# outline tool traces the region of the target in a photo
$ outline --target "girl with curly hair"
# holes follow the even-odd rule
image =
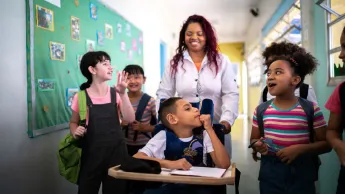
[[[214,114],[213,123],[219,123],[224,125],[224,133],[229,135],[225,135],[225,146],[231,158],[231,143],[230,136],[231,127],[238,115],[239,97],[238,89],[235,76],[229,58],[219,52],[216,35],[210,23],[202,16],[195,15],[191,15],[183,25],[179,37],[179,44],[174,57],[166,67],[157,93],[157,106],[159,106],[160,100],[169,98],[175,96],[175,92],[179,96],[192,103],[197,103],[207,98],[212,100],[214,104]]]
[[[326,141],[326,123],[323,115],[317,104],[302,98],[295,96],[294,92],[303,82],[307,74],[311,74],[315,70],[318,63],[314,57],[303,50],[294,52],[290,55],[286,55],[274,56],[267,65],[267,78],[266,82],[269,93],[275,97],[275,98],[259,105],[254,112],[251,136],[250,140],[255,156],[258,151],[261,155],[261,163],[259,175],[260,194],[278,194],[282,193],[307,194],[315,194],[315,182],[318,177],[319,162],[318,155],[331,151]]]

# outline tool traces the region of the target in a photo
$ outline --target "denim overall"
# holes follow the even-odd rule
[[[93,104],[87,92],[86,93],[86,99],[88,108],[89,120],[86,133],[83,139],[81,167],[78,185],[79,185],[78,192],[80,194],[98,194],[101,183],[102,183],[102,194],[126,194],[127,181],[116,179],[108,176],[108,168],[121,164],[122,160],[127,156],[127,151],[125,139],[120,125],[118,111],[116,101],[116,92],[114,88],[111,88],[111,103],[105,104]]]

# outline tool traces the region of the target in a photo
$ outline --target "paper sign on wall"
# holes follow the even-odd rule
[[[50,3],[60,8],[61,6],[61,1],[59,0],[45,0],[45,1]]]

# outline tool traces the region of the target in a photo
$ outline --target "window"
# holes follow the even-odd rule
[[[294,3],[294,4],[286,13],[281,19],[266,36],[263,41],[265,47],[269,46],[272,42],[275,42],[286,41],[300,45],[302,40],[301,31],[301,15],[300,6],[300,2],[299,0]]]
[[[316,3],[325,10],[327,14],[327,33],[328,39],[327,37],[328,43],[328,63],[329,69],[328,73],[329,79],[328,85],[335,85],[341,82],[345,79],[345,68],[343,63],[338,57],[341,50],[340,45],[340,37],[343,29],[345,25],[345,5],[344,0],[320,0]]]
[[[249,54],[246,61],[249,78],[249,84],[252,86],[257,86],[260,84],[263,73],[263,63],[260,51],[260,47],[258,46],[256,46],[253,51]]]

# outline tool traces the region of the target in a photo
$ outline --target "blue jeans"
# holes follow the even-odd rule
[[[259,176],[259,180],[260,194],[316,194],[315,184],[315,180],[316,172],[314,163],[310,157],[303,157],[297,158],[294,162],[289,165],[281,162],[280,159],[275,156],[262,156],[261,160]]]

